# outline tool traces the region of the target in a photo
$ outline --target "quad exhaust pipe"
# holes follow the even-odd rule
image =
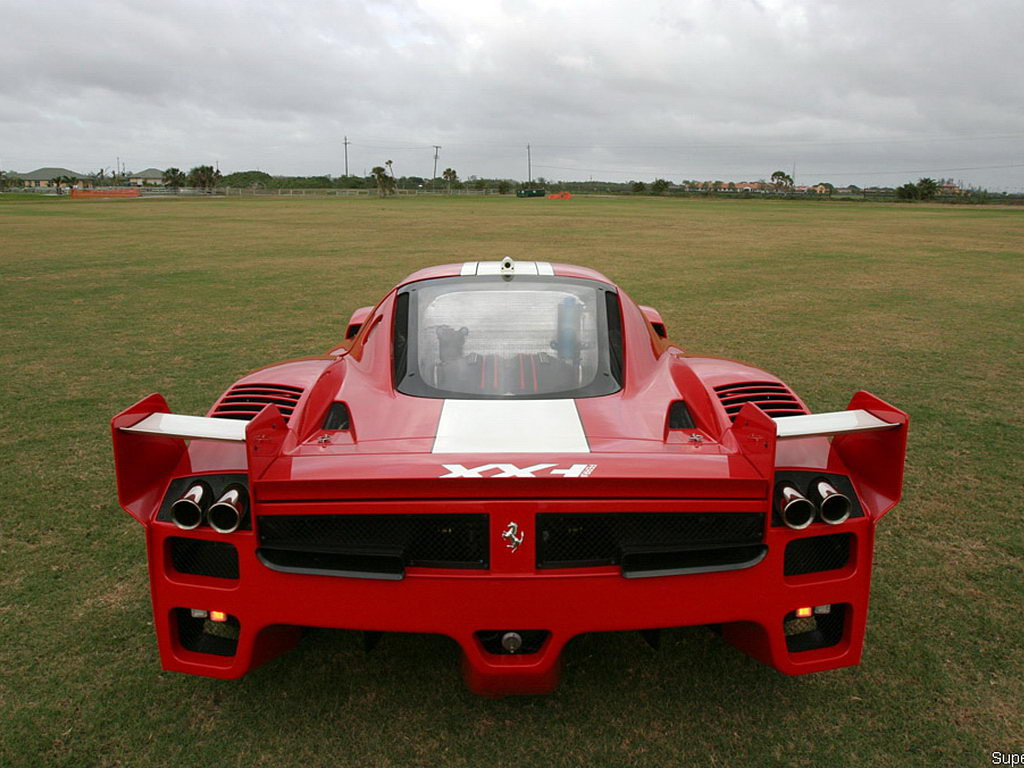
[[[245,489],[240,486],[231,486],[209,507],[208,518],[210,526],[219,533],[230,533],[236,531],[243,523],[248,511],[248,502]]]
[[[817,500],[820,519],[827,524],[836,525],[843,523],[849,518],[852,511],[852,504],[849,498],[838,490],[829,482],[823,478],[818,478],[812,485],[812,495]]]
[[[191,485],[181,497],[171,504],[170,515],[172,522],[183,530],[193,530],[203,523],[213,493],[204,483],[198,482]]]
[[[801,530],[809,526],[815,518],[817,510],[814,504],[793,485],[789,483],[782,483],[776,491],[776,509],[783,522],[793,530]]]

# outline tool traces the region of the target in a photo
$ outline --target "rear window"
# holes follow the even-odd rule
[[[394,330],[394,371],[396,388],[403,393],[420,396],[470,399],[485,398],[575,398],[609,394],[621,388],[621,324],[617,294],[613,287],[594,281],[552,277],[519,276],[509,279],[498,276],[471,276],[418,282],[402,290],[397,297]]]

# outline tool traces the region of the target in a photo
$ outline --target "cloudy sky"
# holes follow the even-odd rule
[[[527,144],[531,145],[533,175],[556,179],[694,179],[755,180],[795,166],[797,183],[900,184],[920,176],[949,177],[996,190],[1024,191],[1024,3],[1019,0],[632,0],[305,0],[301,2],[142,0],[0,0],[0,167],[26,172],[40,166],[64,166],[85,174],[123,162],[129,170],[218,163],[222,172],[258,168],[276,174],[342,174],[346,135],[350,172],[360,174],[390,158],[398,175],[431,175],[435,143],[441,146],[438,171],[450,166],[461,176],[527,178]]]

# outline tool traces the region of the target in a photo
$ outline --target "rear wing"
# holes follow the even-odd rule
[[[275,405],[268,405],[250,422],[228,419],[172,414],[166,401],[160,394],[152,394],[116,415],[111,423],[118,497],[122,508],[143,524],[163,497],[169,479],[176,474],[190,474],[192,470],[189,458],[187,441],[197,439],[245,445],[246,467],[252,483],[279,453],[288,433],[286,422]]]
[[[897,504],[902,494],[909,416],[905,413],[864,390],[853,395],[846,411],[772,418],[752,403],[744,404],[728,433],[733,443],[741,449],[764,477],[772,477],[776,467],[776,448],[778,441],[810,437],[831,437],[827,465],[833,464],[835,458],[848,471],[857,488],[864,505],[873,519],[878,520]]]

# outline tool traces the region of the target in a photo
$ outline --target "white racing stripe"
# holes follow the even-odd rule
[[[590,453],[589,447],[574,400],[570,399],[553,400],[444,400],[432,453]]]

